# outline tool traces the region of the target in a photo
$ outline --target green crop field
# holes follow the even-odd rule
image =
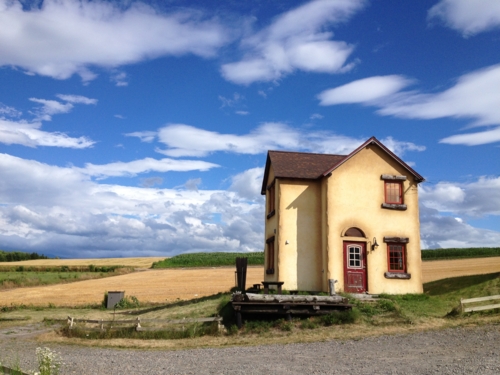
[[[422,250],[421,257],[423,261],[429,260],[452,259],[477,258],[486,257],[500,257],[500,248],[448,248],[446,249]]]
[[[231,253],[215,252],[213,253],[200,253],[182,254],[157,262],[153,263],[152,268],[165,268],[188,267],[204,267],[227,266],[234,266],[236,257],[243,257],[248,258],[248,265],[264,265],[264,252],[244,253]]]

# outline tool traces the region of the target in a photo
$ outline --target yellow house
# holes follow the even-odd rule
[[[425,180],[421,176],[373,136],[349,155],[337,155],[274,151],[268,152],[261,194],[266,195],[265,256],[265,281],[283,281],[285,290],[329,291],[329,279],[337,280],[334,290],[352,293],[388,294],[421,293],[422,288],[418,194],[417,184]]]

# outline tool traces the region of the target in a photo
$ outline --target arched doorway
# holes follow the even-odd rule
[[[344,291],[348,293],[363,293],[367,291],[367,272],[366,249],[366,241],[361,241],[367,238],[361,228],[351,227],[344,232],[344,237],[359,237],[360,241],[352,240],[347,240],[343,241],[344,262]]]

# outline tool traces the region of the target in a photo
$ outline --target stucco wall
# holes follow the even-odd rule
[[[367,248],[368,293],[387,293],[394,294],[422,292],[418,198],[417,186],[412,177],[405,169],[376,145],[370,145],[358,153],[332,173],[327,182],[328,252],[328,267],[327,278],[337,279],[336,290],[344,290],[344,274],[343,241],[350,240],[366,242]],[[388,271],[387,258],[387,246],[383,241],[384,236],[397,237],[408,237],[410,242],[406,244],[407,256],[407,272],[412,275],[410,280],[385,279],[384,273]],[[406,211],[391,210],[380,208],[384,201],[384,181],[380,178],[382,174],[405,175],[408,179],[403,183],[404,203],[408,206]],[[341,237],[342,232],[351,227],[357,227],[364,231],[367,238]],[[371,243],[375,236],[380,246],[371,252]]]
[[[279,254],[278,237],[277,218],[279,210],[279,201],[278,197],[279,193],[279,180],[276,180],[275,191],[275,215],[267,219],[268,211],[267,206],[267,202],[269,198],[269,193],[270,192],[266,191],[266,207],[264,215],[265,225],[264,244],[265,264],[264,271],[263,280],[268,281],[276,281],[279,279],[278,272],[279,274],[278,261],[278,252]],[[268,267],[267,260],[268,259],[267,252],[267,247],[266,240],[275,235],[275,256],[274,254],[275,273],[270,275],[266,274],[266,271]],[[268,178],[265,185],[267,186],[272,183],[275,177],[274,170],[271,164],[269,171]]]
[[[322,243],[321,239],[322,229],[322,208],[321,181],[295,180],[280,180],[278,227],[279,236],[278,241],[279,250],[278,261],[279,277],[281,281],[285,281],[284,288],[291,290],[297,290],[318,291],[322,289],[322,259]]]

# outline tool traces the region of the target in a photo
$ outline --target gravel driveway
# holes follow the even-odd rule
[[[491,374],[500,375],[500,325],[489,325],[477,328],[459,328],[404,335],[385,336],[354,340],[299,344],[176,351],[110,349],[89,348],[74,346],[49,346],[54,350],[60,352],[65,362],[62,374],[103,374],[312,374]],[[0,358],[5,359],[17,355],[23,368],[34,368],[34,355],[37,344],[27,339],[2,337],[0,343]]]

